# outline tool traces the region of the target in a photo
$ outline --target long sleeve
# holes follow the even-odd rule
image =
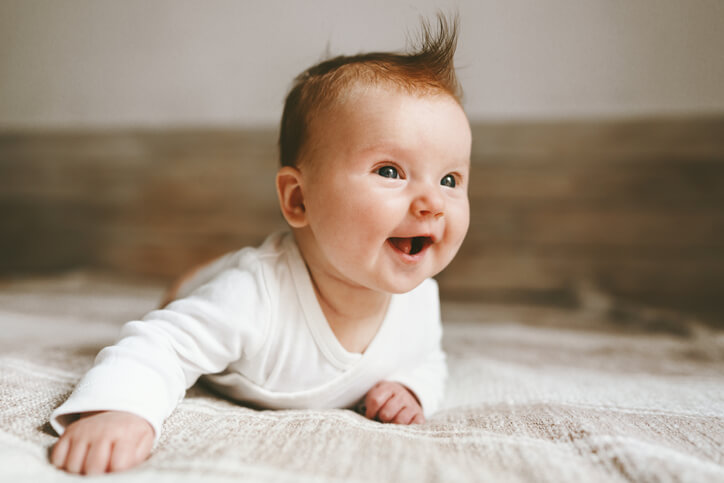
[[[231,362],[244,357],[251,357],[262,346],[268,326],[270,304],[260,268],[242,269],[229,268],[208,283],[196,289],[187,297],[174,301],[164,309],[152,311],[141,320],[127,323],[122,329],[120,339],[115,345],[103,349],[97,356],[94,367],[84,376],[68,400],[51,414],[51,424],[60,435],[69,422],[69,416],[84,412],[106,410],[128,411],[144,418],[152,424],[158,440],[163,422],[183,397],[186,390],[203,374],[221,372]]]
[[[408,334],[417,334],[413,340],[408,341],[407,345],[418,346],[419,350],[414,358],[410,358],[406,363],[387,378],[389,380],[401,383],[413,392],[421,403],[426,419],[438,410],[443,399],[446,379],[448,374],[446,356],[441,347],[442,331],[440,316],[438,291],[436,282],[429,280],[424,295],[412,305],[409,316],[415,319],[416,331],[410,330]]]

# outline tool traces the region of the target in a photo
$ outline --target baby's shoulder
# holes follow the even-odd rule
[[[245,247],[225,254],[212,260],[197,270],[179,289],[179,296],[188,295],[198,288],[207,284],[232,279],[243,279],[249,282],[264,283],[265,279],[279,270],[275,269],[285,254],[285,233],[273,233],[259,246]]]
[[[222,269],[231,268],[246,268],[264,263],[273,264],[276,260],[284,257],[289,250],[289,238],[291,234],[284,232],[277,232],[270,235],[259,246],[247,246],[233,252],[228,253],[219,258],[222,262],[218,268]]]

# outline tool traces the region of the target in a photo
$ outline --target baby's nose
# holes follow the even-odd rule
[[[439,193],[429,192],[421,195],[414,199],[411,205],[411,211],[414,216],[423,218],[426,217],[430,217],[437,218],[443,216],[444,206],[444,201]]]

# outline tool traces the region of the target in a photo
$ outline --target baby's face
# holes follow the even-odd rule
[[[322,269],[346,282],[389,293],[406,293],[448,265],[460,247],[469,226],[468,184],[471,142],[469,123],[461,107],[448,95],[413,95],[379,87],[358,88],[343,101],[317,119],[312,126],[308,157],[301,163],[305,209],[308,225]]]

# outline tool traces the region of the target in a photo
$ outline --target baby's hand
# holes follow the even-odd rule
[[[69,425],[52,449],[51,460],[52,464],[71,473],[84,474],[96,474],[126,470],[143,462],[150,454],[154,438],[154,430],[146,420],[133,414],[119,411],[107,411],[88,414]]]
[[[404,386],[396,382],[385,381],[381,381],[374,386],[365,396],[365,416],[370,419],[376,419],[379,421],[387,423],[405,424],[424,423],[424,418],[423,411],[416,397]]]

